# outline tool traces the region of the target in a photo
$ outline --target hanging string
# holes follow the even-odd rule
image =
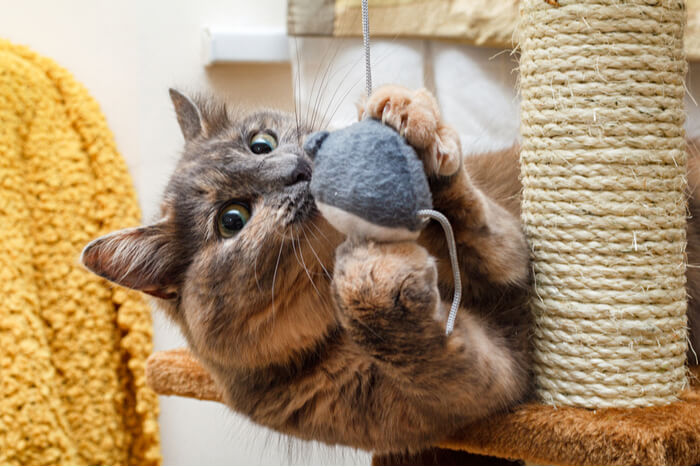
[[[369,98],[372,90],[371,73],[370,57],[369,28],[369,23],[368,0],[362,0],[362,16],[363,38],[366,72],[366,94]]]
[[[450,335],[454,328],[454,324],[461,300],[462,288],[456,245],[452,228],[447,217],[438,211],[425,209],[417,211],[419,216],[431,218],[439,222],[445,232],[454,280],[454,294],[453,299],[446,324],[446,335]],[[372,89],[371,74],[369,32],[369,21],[368,0],[362,0],[362,17],[363,39],[365,57],[366,77],[366,90],[368,98],[371,94]]]

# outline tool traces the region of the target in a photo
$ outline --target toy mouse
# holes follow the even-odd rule
[[[461,284],[455,242],[451,227],[446,217],[432,209],[432,197],[423,165],[415,151],[395,130],[374,119],[366,119],[334,132],[322,131],[310,135],[304,145],[304,149],[315,162],[310,187],[311,192],[321,213],[335,228],[346,235],[381,241],[403,241],[416,239],[430,217],[439,222],[445,231],[455,283],[455,291],[446,326],[446,334],[451,334],[461,298]]]
[[[419,211],[432,209],[432,198],[423,165],[413,148],[393,129],[376,120],[366,119],[334,132],[322,131],[312,134],[303,147],[315,163],[310,188],[319,209],[326,219],[338,230],[347,235],[364,237],[380,241],[396,241],[416,239],[427,222],[426,216],[420,215]]]

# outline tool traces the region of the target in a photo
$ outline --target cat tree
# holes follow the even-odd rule
[[[682,46],[686,4],[677,0],[521,0],[520,81],[522,100],[522,218],[533,256],[534,286],[530,307],[536,318],[533,342],[538,401],[464,428],[441,447],[538,463],[579,464],[694,464],[700,462],[700,391],[692,385],[698,373],[693,369],[689,383],[686,362],[685,230],[685,152],[683,99],[686,62]],[[158,392],[220,401],[220,393],[209,376],[185,350],[153,354],[148,365],[148,382]]]

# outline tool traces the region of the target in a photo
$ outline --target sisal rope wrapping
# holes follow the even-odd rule
[[[651,406],[671,403],[686,385],[685,219],[686,162],[683,101],[686,66],[682,39],[685,20],[685,4],[680,0],[559,0],[559,7],[542,0],[521,1],[521,52],[520,69],[522,136],[521,166],[523,187],[522,218],[532,253],[535,290],[530,305],[537,321],[533,339],[537,392],[544,402],[594,408]]]

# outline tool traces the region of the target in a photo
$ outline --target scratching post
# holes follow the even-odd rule
[[[543,0],[521,1],[520,69],[522,133],[521,165],[523,188],[522,217],[533,257],[534,289],[530,307],[535,316],[534,351],[537,392],[545,403],[593,408],[653,406],[673,402],[686,384],[685,200],[684,77],[687,68],[682,44],[686,4],[679,0],[559,0],[559,5]]]

